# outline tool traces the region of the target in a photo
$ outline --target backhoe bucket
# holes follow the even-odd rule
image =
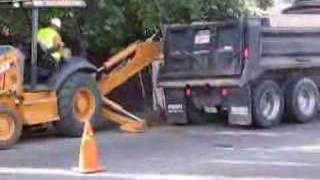
[[[110,121],[120,125],[120,129],[125,132],[132,133],[141,133],[145,132],[146,126],[147,128],[145,120],[142,119],[134,115],[127,111],[122,107],[118,104],[104,97],[102,98],[104,105],[103,104],[102,114],[103,116]]]

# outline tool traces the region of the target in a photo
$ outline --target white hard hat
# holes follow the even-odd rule
[[[52,18],[50,22],[52,23],[50,24],[59,28],[61,28],[62,24],[61,20],[58,18]]]

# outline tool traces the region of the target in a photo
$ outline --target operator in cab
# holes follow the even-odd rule
[[[58,18],[52,18],[50,21],[50,26],[48,27],[43,28],[38,31],[38,41],[41,47],[45,52],[50,54],[57,64],[60,64],[63,59],[68,59],[71,57],[71,53],[70,49],[66,48],[64,43],[60,34],[61,26],[62,28],[62,23],[60,19]]]

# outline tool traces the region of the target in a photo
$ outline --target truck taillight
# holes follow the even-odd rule
[[[222,88],[221,90],[221,94],[224,98],[225,97],[229,95],[229,89],[226,88]]]
[[[249,49],[247,48],[246,47],[243,51],[243,57],[245,60],[249,60],[248,59],[250,55]]]
[[[192,89],[189,87],[188,86],[185,90],[185,94],[187,97],[191,97],[192,95]]]

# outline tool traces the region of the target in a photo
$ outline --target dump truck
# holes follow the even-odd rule
[[[84,122],[88,120],[93,121],[101,116],[120,125],[121,129],[127,132],[139,133],[145,131],[145,121],[124,109],[121,105],[106,97],[114,90],[126,82],[132,77],[149,65],[161,55],[161,47],[159,43],[150,41],[146,42],[136,42],[107,60],[101,68],[96,67],[88,59],[81,57],[72,57],[63,61],[64,62],[58,65],[48,52],[44,52],[39,46],[37,36],[39,27],[40,9],[53,8],[84,8],[87,4],[82,0],[16,0],[14,1],[4,1],[0,2],[0,7],[11,8],[24,8],[28,11],[32,12],[32,35],[31,42],[26,48],[29,53],[24,53],[12,45],[0,45],[0,149],[7,149],[12,147],[19,139],[24,127],[37,127],[49,124],[53,124],[56,128],[59,134],[70,137],[80,137],[83,130]]]
[[[252,125],[259,128],[271,128],[286,120],[292,120],[298,123],[306,123],[316,118],[318,114],[319,91],[320,81],[320,32],[319,15],[284,14],[265,17],[246,17],[216,22],[200,22],[188,24],[167,25],[164,40],[164,64],[161,69],[158,81],[159,87],[164,88],[166,103],[165,111],[169,122],[175,124],[201,123],[206,115],[212,114],[212,117],[226,118],[231,125],[250,126]]]

